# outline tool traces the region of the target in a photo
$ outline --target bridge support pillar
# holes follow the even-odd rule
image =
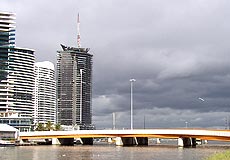
[[[178,145],[179,147],[183,147],[184,145],[183,138],[178,138]]]
[[[52,145],[60,145],[61,144],[58,138],[52,138]]]
[[[116,137],[116,141],[115,141],[117,146],[122,146],[123,144],[121,137]]]
[[[183,143],[184,147],[190,147],[192,145],[191,138],[183,138]]]
[[[191,138],[192,147],[196,147],[197,144],[196,139],[197,138]]]
[[[157,138],[156,141],[157,144],[160,144],[161,143],[160,138]]]
[[[81,139],[83,143],[83,145],[93,145],[93,138],[81,138]]]
[[[135,138],[133,137],[117,137],[116,140],[116,145],[121,146],[128,146],[137,145],[137,142]]]
[[[28,139],[20,139],[20,144],[27,143],[29,142]]]
[[[19,144],[25,144],[30,143],[28,139],[19,139]]]
[[[136,137],[137,146],[138,145],[148,145],[148,137]]]
[[[116,142],[116,138],[108,138],[108,143],[112,143]]]
[[[191,146],[195,147],[196,145],[196,138],[178,138],[178,146],[183,147],[191,147]]]
[[[59,141],[61,145],[74,145],[74,138],[58,138],[58,142]]]

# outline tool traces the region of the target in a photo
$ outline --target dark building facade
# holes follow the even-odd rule
[[[78,126],[82,129],[92,129],[92,59],[93,55],[89,53],[89,48],[81,48],[67,47],[61,44],[63,51],[58,51],[57,62],[57,112],[58,122],[62,125],[74,126]]]

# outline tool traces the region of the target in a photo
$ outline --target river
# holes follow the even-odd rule
[[[141,146],[126,147],[104,144],[96,143],[95,145],[89,146],[78,145],[72,146],[45,145],[35,146],[28,146],[6,147],[0,147],[0,160],[201,160],[208,156],[217,152],[221,152],[230,149],[230,144],[210,144],[200,145],[195,148],[180,148],[173,144],[167,145],[169,144],[152,144],[148,146]]]

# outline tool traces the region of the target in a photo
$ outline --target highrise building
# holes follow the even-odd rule
[[[49,121],[54,124],[56,124],[56,84],[55,77],[54,64],[48,61],[43,61],[45,62],[39,62],[35,63],[35,80],[34,99],[35,104],[34,115],[34,123],[36,124],[41,123],[45,124]]]
[[[33,94],[34,84],[34,62],[35,64],[34,50],[22,48],[15,47],[15,48],[10,49],[9,55],[9,59],[12,59],[8,62],[10,68],[8,76],[8,81],[12,82],[13,96],[13,107],[14,111],[18,112],[22,117],[32,117],[32,113],[34,108],[34,103],[32,98]]]
[[[13,81],[8,80],[8,76],[10,69],[9,64],[10,58],[9,60],[10,50],[11,49],[15,47],[15,28],[14,24],[15,16],[13,13],[1,12],[0,13],[0,117],[11,115],[12,114],[8,112],[13,110],[13,85]]]
[[[9,49],[15,47],[15,25],[14,27],[15,14],[11,13],[4,12],[0,12],[0,81],[2,80],[6,80],[7,78],[9,68],[8,64],[9,56]]]
[[[20,129],[20,130],[27,131],[31,129],[32,113],[34,108],[34,104],[32,99],[34,84],[34,65],[35,59],[34,54],[34,50],[24,48],[20,48],[15,46],[15,27],[14,25],[15,15],[11,13],[0,12],[0,123],[7,123]]]
[[[82,129],[91,127],[92,123],[92,64],[92,55],[88,52],[90,48],[80,48],[66,47],[62,45],[63,51],[58,51],[57,66],[57,96],[58,122],[63,125],[70,125],[74,126],[77,125],[81,127]]]
[[[92,129],[92,59],[93,55],[89,53],[89,48],[81,48],[80,45],[79,22],[79,14],[78,17],[78,36],[77,40],[78,47],[69,47],[62,45],[61,46],[63,50],[58,52],[57,61],[57,106],[58,122],[62,125],[74,126],[78,126],[82,129]]]

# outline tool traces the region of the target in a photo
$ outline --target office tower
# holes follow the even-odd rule
[[[92,129],[92,57],[93,55],[89,53],[89,48],[81,48],[80,44],[79,19],[79,14],[78,16],[78,36],[77,41],[78,47],[69,47],[62,45],[61,46],[63,50],[58,52],[57,61],[57,107],[58,121],[61,125],[78,126],[82,129]]]
[[[58,122],[63,125],[70,125],[74,126],[77,125],[82,127],[80,128],[90,127],[92,122],[92,106],[91,108],[92,102],[92,54],[88,53],[89,49],[87,48],[79,48],[67,47],[62,45],[63,51],[58,51],[57,68],[57,96]]]
[[[48,61],[43,61],[45,62],[39,62],[35,63],[35,82],[34,99],[35,103],[34,118],[34,124],[42,123],[45,124],[49,121],[54,124],[56,124],[56,85],[54,67],[53,63],[52,63]]]
[[[0,13],[0,74],[0,123],[7,123],[14,126],[23,131],[27,131],[31,129],[32,113],[34,108],[34,104],[32,100],[33,91],[34,85],[34,63],[35,59],[34,54],[34,50],[24,48],[20,48],[15,46],[15,27],[14,25],[15,15],[11,13],[1,12]]]

